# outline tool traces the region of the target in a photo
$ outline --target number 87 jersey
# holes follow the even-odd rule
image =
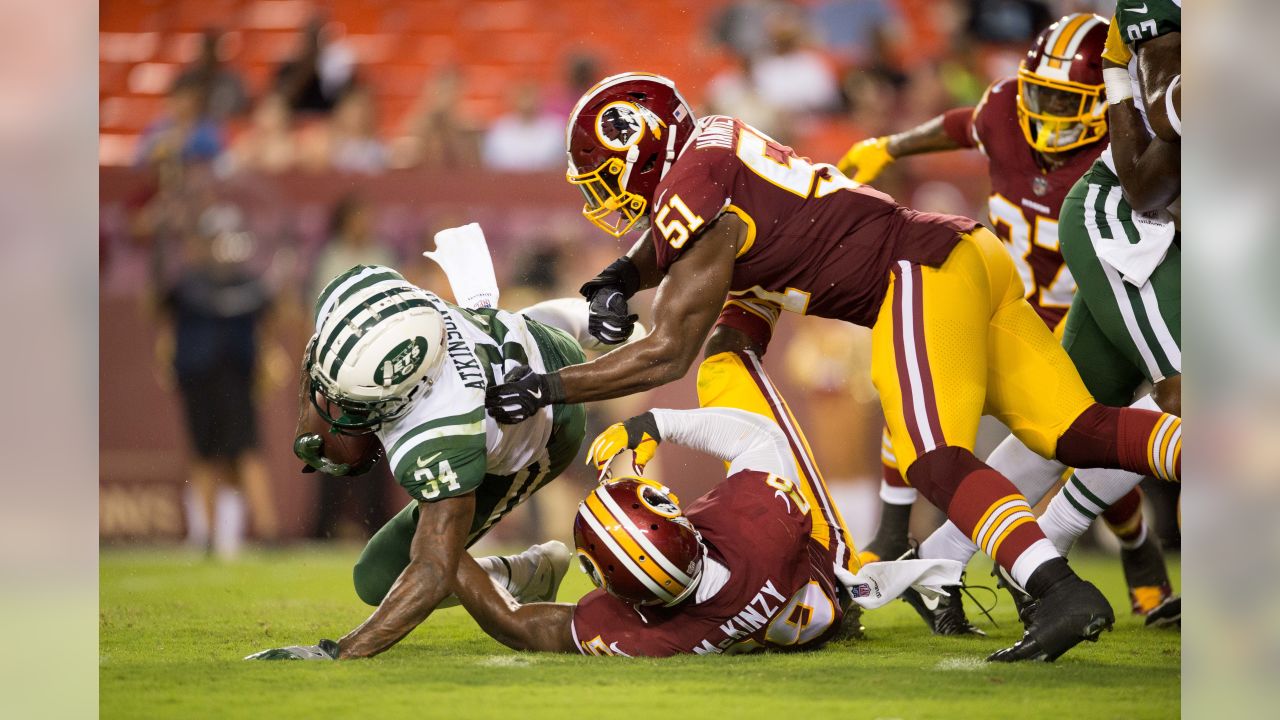
[[[813,163],[736,118],[710,115],[699,120],[695,130],[654,192],[649,216],[659,269],[665,273],[697,239],[698,234],[724,213],[734,213],[747,227],[747,236],[737,255],[730,297],[747,300],[750,307],[767,309],[771,323],[779,310],[839,319],[870,327],[885,296],[892,266],[899,261],[941,266],[961,235],[975,229],[977,222],[961,217],[917,212],[896,204],[888,195],[852,182],[831,165]]]

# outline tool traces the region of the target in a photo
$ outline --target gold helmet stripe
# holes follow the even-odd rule
[[[1058,33],[1052,49],[1048,54],[1048,60],[1051,67],[1058,68],[1063,67],[1063,60],[1066,56],[1072,40],[1076,35],[1078,30],[1094,16],[1082,13],[1072,18]]]
[[[642,548],[624,526],[626,518],[615,516],[603,503],[600,496],[603,488],[597,488],[585,501],[587,508],[612,539],[633,563],[632,567],[639,569],[661,588],[664,593],[668,593],[672,596],[663,600],[669,600],[680,595],[687,586],[665,571],[659,564],[660,555]]]
[[[592,509],[588,507],[588,501],[593,497],[589,494],[588,499],[581,504],[579,511],[587,523],[615,557],[620,562],[657,597],[667,603],[676,597],[665,589],[639,567],[625,549],[619,546],[615,538],[607,527],[612,523],[611,519],[602,520]]]

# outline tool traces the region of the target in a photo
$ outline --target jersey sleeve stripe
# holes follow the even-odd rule
[[[402,462],[408,457],[411,451],[430,441],[454,437],[462,438],[479,435],[484,436],[484,422],[482,418],[471,422],[458,422],[458,417],[444,419],[449,424],[438,424],[442,421],[435,421],[414,431],[412,437],[407,436],[397,443],[395,448],[390,454],[390,465],[398,471]],[[477,411],[482,415],[484,410]]]

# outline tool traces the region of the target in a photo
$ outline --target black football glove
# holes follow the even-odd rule
[[[246,660],[336,660],[339,652],[338,644],[334,640],[322,639],[317,645],[309,646],[293,646],[263,650],[245,657]]]
[[[507,373],[502,384],[491,386],[486,391],[485,404],[490,415],[498,422],[504,424],[515,424],[526,420],[544,406],[563,402],[563,388],[558,376],[555,373],[540,375],[527,366],[522,365],[513,369]]]
[[[625,256],[618,259],[581,287],[580,292],[589,302],[589,319],[588,330],[591,336],[608,345],[616,345],[626,341],[632,335],[638,315],[629,313],[628,300],[639,288],[640,283],[639,272],[632,261]]]

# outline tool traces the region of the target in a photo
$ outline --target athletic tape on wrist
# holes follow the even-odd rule
[[[1116,105],[1133,97],[1131,84],[1127,68],[1104,68],[1102,72],[1106,89],[1108,105]]]

